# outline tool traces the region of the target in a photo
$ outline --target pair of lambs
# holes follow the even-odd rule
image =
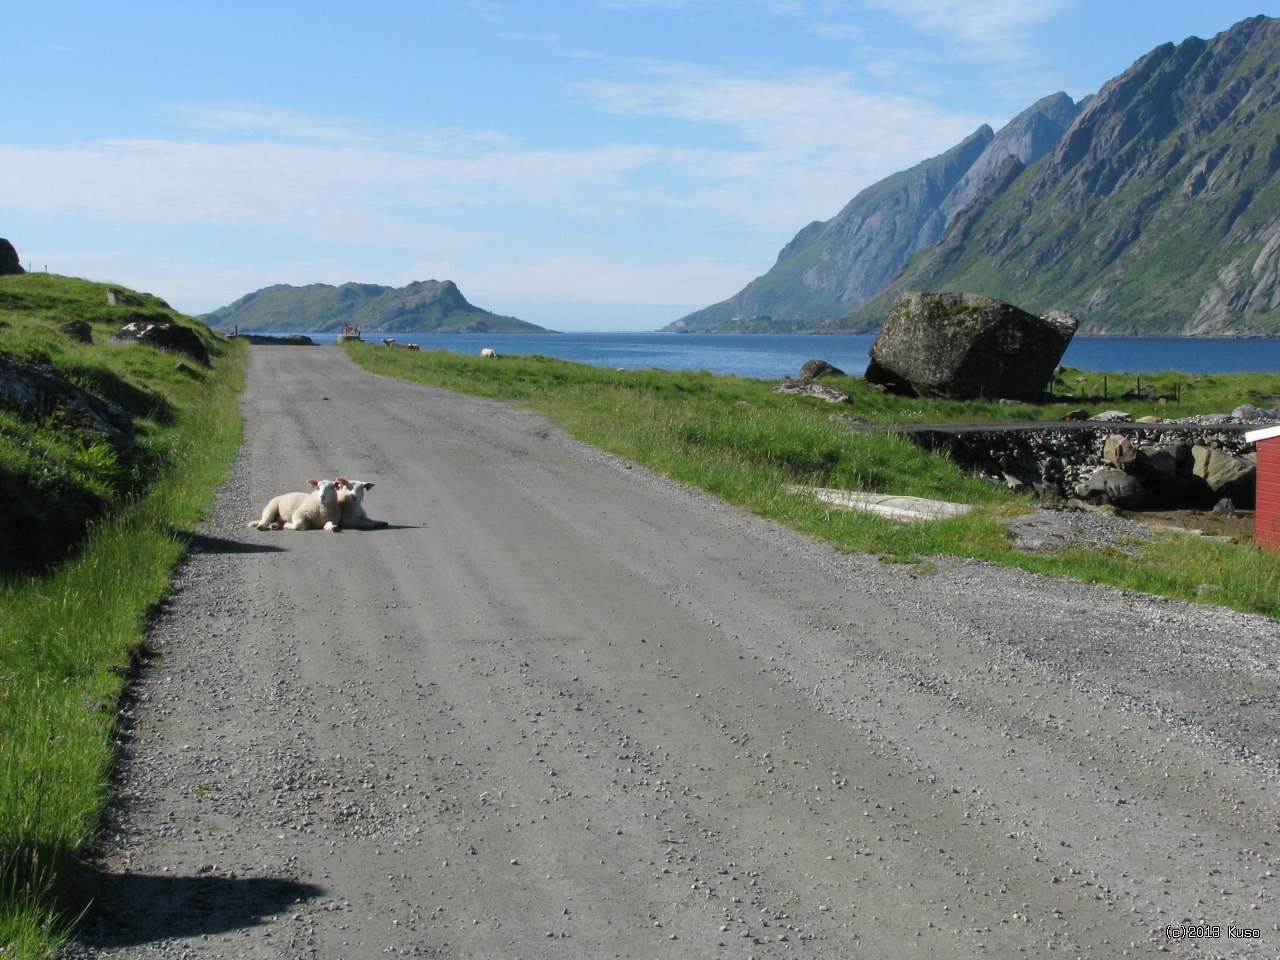
[[[308,480],[314,489],[308,492],[287,493],[273,498],[265,507],[260,519],[249,521],[247,526],[261,530],[272,529],[304,530],[317,529],[334,532],[342,528],[363,529],[381,529],[388,525],[386,521],[374,521],[368,517],[363,506],[364,494],[375,485],[364,481],[350,481],[340,477],[335,480]]]

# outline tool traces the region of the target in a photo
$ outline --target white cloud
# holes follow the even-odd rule
[[[727,75],[682,64],[649,64],[637,79],[586,82],[575,88],[597,108],[619,114],[668,118],[693,124],[688,140],[700,140],[711,125],[735,135],[714,148],[655,143],[608,143],[575,147],[535,147],[491,130],[385,129],[339,117],[314,116],[264,105],[222,104],[183,107],[176,112],[186,125],[182,137],[102,140],[55,146],[0,145],[0,176],[11,185],[5,205],[43,216],[87,216],[121,222],[184,224],[204,222],[284,227],[375,242],[378,233],[433,222],[480,224],[510,209],[520,217],[643,218],[654,208],[754,227],[795,225],[833,213],[856,189],[954,144],[982,121],[977,117],[956,117],[915,98],[872,95],[855,89],[846,74],[805,70],[780,78]]]
[[[778,76],[724,73],[683,63],[634,64],[630,78],[583,82],[572,89],[593,108],[623,117],[667,120],[655,135],[575,146],[542,146],[494,130],[394,127],[252,103],[185,104],[169,110],[174,135],[30,145],[0,142],[0,171],[7,219],[60,224],[60,229],[118,251],[131,235],[155,250],[146,262],[137,250],[120,259],[146,287],[192,310],[211,310],[267,283],[362,280],[393,284],[431,277],[457,280],[469,297],[512,300],[703,303],[721,300],[766,268],[776,250],[809,220],[833,216],[860,188],[951,146],[985,119],[948,113],[919,98],[861,91],[847,72],[801,70]]]
[[[978,122],[943,111],[924,100],[903,95],[872,93],[858,89],[847,72],[804,70],[782,77],[728,75],[685,64],[650,64],[641,78],[630,80],[601,80],[579,84],[578,89],[600,108],[619,114],[648,115],[715,125],[735,131],[741,139],[773,154],[802,158],[848,150],[887,155],[885,161],[895,171],[905,151],[918,161],[920,148]]]
[[[1059,15],[1076,4],[1079,0],[862,0],[867,7],[887,11],[907,21],[917,29],[941,37],[951,53],[971,59],[1021,59],[1025,54],[1023,47],[1030,29]]]

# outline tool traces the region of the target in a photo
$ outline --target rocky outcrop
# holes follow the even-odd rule
[[[26,272],[22,267],[18,254],[12,243],[6,239],[0,238],[0,275],[9,275],[22,274]]]
[[[1037,317],[994,298],[965,294],[908,292],[899,297],[870,352],[871,360],[865,374],[866,381],[921,396],[953,399],[996,398],[1027,401],[1039,401],[1076,329],[1075,319],[1062,313]]]
[[[77,387],[52,367],[12,360],[0,353],[0,396],[16,405],[22,416],[28,418],[58,416],[80,429],[101,435],[119,448],[126,448],[133,443],[136,431],[132,418],[123,410]]]
[[[1203,293],[1187,326],[1188,335],[1218,335],[1231,328],[1239,317],[1263,319],[1280,308],[1280,216],[1273,221],[1241,235],[1240,241],[1261,247],[1256,255],[1242,254],[1218,269],[1214,274],[1213,281]]]
[[[195,331],[176,323],[158,323],[140,321],[124,324],[108,341],[111,346],[124,347],[141,344],[184,355],[206,367],[211,366],[207,349]]]
[[[975,199],[984,182],[996,174],[1009,158],[1016,158],[1023,167],[1032,165],[1055,148],[1083,108],[1093,98],[1089,97],[1076,104],[1066,93],[1058,92],[1042,99],[1017,116],[997,133],[970,168],[945,197],[939,209],[943,227],[952,221],[956,215]]]

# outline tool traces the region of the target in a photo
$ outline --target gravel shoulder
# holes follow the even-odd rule
[[[154,649],[125,704],[118,791],[94,881],[98,893],[67,958],[327,958],[390,955],[446,958],[1077,956],[1143,955],[1273,957],[1280,954],[1280,623],[1263,618],[940,557],[927,572],[842,554],[568,438],[536,417],[493,402],[371,376],[333,348],[253,346],[244,401],[246,440],[240,460],[152,632]],[[365,507],[387,530],[290,533],[246,529],[270,497],[337,474],[376,482]],[[1219,924],[1218,939],[1167,939],[1166,927]]]

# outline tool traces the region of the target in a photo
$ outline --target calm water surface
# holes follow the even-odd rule
[[[807,359],[823,359],[851,375],[864,373],[875,335],[798,336],[758,334],[566,333],[543,335],[512,334],[395,334],[397,343],[415,343],[426,349],[440,349],[473,354],[488,346],[501,354],[538,354],[611,368],[701,370],[746,377],[773,379],[796,376]],[[1280,340],[1255,340],[1164,338],[1099,338],[1074,337],[1062,363],[1091,371],[1143,373],[1170,371],[1194,374],[1249,372],[1280,373]],[[336,334],[306,334],[319,343],[335,342]],[[367,334],[366,341],[380,343],[380,334]]]

